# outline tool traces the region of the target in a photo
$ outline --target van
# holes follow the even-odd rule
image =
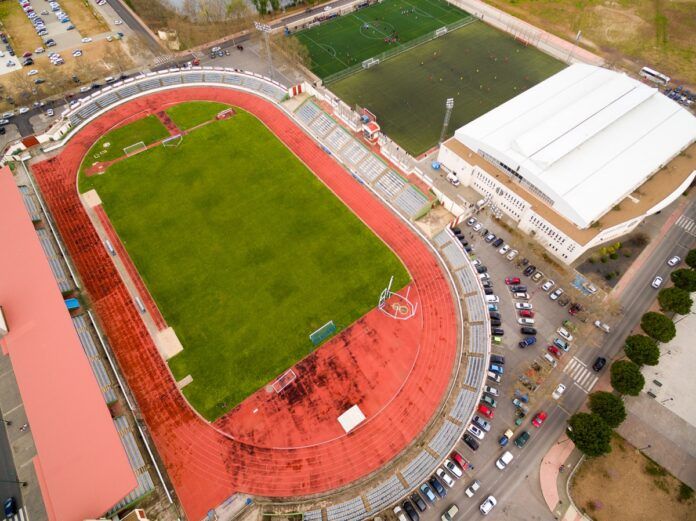
[[[453,521],[455,518],[456,514],[458,514],[459,510],[456,504],[451,504],[448,508],[442,515],[441,517],[441,521]]]
[[[610,333],[611,329],[609,325],[598,320],[594,321],[594,325],[598,328],[602,330],[606,333]]]
[[[485,295],[485,299],[487,303],[498,303],[499,301],[499,297],[496,295]]]
[[[451,172],[447,174],[447,180],[454,186],[458,186],[460,185],[460,181],[455,173]]]
[[[543,357],[545,361],[555,368],[557,366],[557,362],[555,358],[551,355],[549,353],[545,353]]]

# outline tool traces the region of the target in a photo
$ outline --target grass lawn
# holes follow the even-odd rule
[[[612,452],[607,455],[586,460],[578,470],[573,478],[571,494],[577,506],[597,521],[635,521],[640,520],[685,521],[692,518],[696,502],[693,498],[693,489],[689,493],[689,489],[664,469],[645,456],[621,437],[615,435],[612,441]]]
[[[413,155],[417,155],[437,144],[445,112],[445,100],[450,97],[454,98],[455,104],[449,128],[450,136],[455,130],[564,68],[564,64],[530,46],[524,46],[507,35],[481,22],[475,22],[368,69],[331,84],[329,88],[351,106],[357,104],[375,113],[383,131]]]
[[[323,78],[359,63],[382,52],[393,48],[444,26],[465,18],[470,18],[469,14],[451,5],[443,0],[385,0],[379,4],[339,17],[315,27],[297,33],[298,38],[307,48],[310,54],[312,72]],[[398,34],[398,43],[386,43],[385,38],[394,32]]]
[[[578,31],[582,31],[581,44],[597,54],[604,56],[610,64],[618,64],[628,67],[635,73],[643,66],[647,65],[673,78],[676,83],[687,83],[696,89],[696,1],[631,0],[607,1],[583,0],[490,0],[490,4],[568,40],[573,41]]]
[[[194,381],[182,390],[193,406],[208,419],[216,419],[313,350],[307,335],[331,319],[342,329],[376,306],[380,292],[393,274],[396,287],[403,287],[410,277],[398,258],[346,207],[256,118],[237,108],[233,118],[215,122],[192,131],[177,148],[155,147],[111,166],[104,175],[81,179],[80,190],[97,189],[109,216],[167,322],[176,330],[185,350],[168,362],[177,381],[191,373]]]
[[[230,107],[222,103],[203,101],[192,101],[194,102],[181,103],[169,108],[165,111],[177,126],[180,130],[186,130],[211,120],[220,112]]]
[[[158,118],[154,115],[150,115],[115,129],[100,138],[88,151],[82,164],[82,169],[89,168],[93,163],[110,161],[118,158],[124,155],[123,149],[128,146],[142,141],[147,145],[151,144],[168,136],[169,132]],[[104,143],[109,143],[108,147],[104,147]]]

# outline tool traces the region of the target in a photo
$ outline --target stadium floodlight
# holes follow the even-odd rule
[[[439,141],[439,145],[443,143],[451,117],[451,115],[454,105],[454,98],[447,98],[445,105],[446,107],[446,111]]]
[[[271,79],[275,79],[274,75],[270,45],[269,36],[273,28],[268,24],[262,23],[255,20],[254,25],[257,31],[263,33],[265,41],[267,51],[267,55],[269,70],[269,74]]]

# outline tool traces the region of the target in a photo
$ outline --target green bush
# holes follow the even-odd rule
[[[641,327],[647,335],[661,342],[668,342],[673,339],[676,334],[676,329],[674,324],[671,319],[661,313],[655,312],[646,312],[641,319]]]
[[[677,500],[681,502],[686,502],[692,499],[694,495],[694,491],[691,487],[684,483],[680,484]]]
[[[662,310],[669,311],[682,315],[686,315],[690,312],[693,302],[689,292],[678,287],[664,288],[658,293],[658,301]]]
[[[592,412],[600,417],[612,428],[617,428],[626,418],[627,414],[625,408],[624,403],[622,398],[610,392],[602,391],[592,393],[589,397],[589,407]]]
[[[581,413],[577,413],[569,419],[567,434],[579,450],[589,457],[595,457],[611,452],[611,446],[610,442],[612,433],[612,429],[602,418],[595,414]]]
[[[645,380],[640,371],[640,367],[632,361],[617,361],[612,364],[611,369],[611,383],[614,389],[620,393],[632,396],[637,396],[644,387]]]
[[[696,271],[687,268],[684,268],[673,271],[670,275],[671,279],[675,286],[679,288],[687,291],[692,292],[696,291]]]
[[[660,353],[656,340],[644,335],[637,334],[629,336],[625,342],[624,350],[627,356],[631,361],[640,366],[645,365],[649,365],[653,366],[658,364]]]
[[[615,252],[614,252],[610,254],[610,258],[614,260],[618,258],[619,256],[619,254]]]
[[[685,261],[687,265],[693,269],[696,269],[696,249],[691,249],[686,256]]]

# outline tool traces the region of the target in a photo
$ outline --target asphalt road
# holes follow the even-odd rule
[[[520,511],[518,494],[529,494],[538,488],[539,466],[542,458],[564,431],[567,419],[583,405],[588,394],[560,367],[552,371],[540,390],[543,397],[530,407],[530,416],[538,410],[545,410],[549,416],[541,428],[537,429],[529,425],[529,415],[515,433],[529,430],[532,438],[523,449],[508,445],[515,458],[504,472],[495,467],[495,460],[505,451],[496,442],[504,430],[511,422],[512,408],[510,401],[511,386],[519,373],[531,360],[541,354],[559,321],[569,317],[566,311],[550,301],[528,278],[522,276],[523,281],[533,293],[531,298],[536,314],[539,343],[524,350],[515,347],[517,336],[509,295],[502,281],[506,275],[519,275],[512,262],[507,264],[490,246],[478,239],[473,243],[478,257],[488,266],[496,294],[502,299],[499,306],[506,335],[503,347],[495,346],[492,351],[506,355],[505,372],[501,384],[486,383],[499,388],[500,396],[492,428],[477,452],[473,452],[460,440],[456,449],[475,466],[448,491],[448,496],[429,508],[421,517],[422,521],[437,520],[450,504],[455,503],[459,506],[462,520],[478,515],[479,504],[490,494],[496,497],[498,505],[487,518],[494,520],[553,520],[553,515],[539,497],[530,498],[529,510]],[[589,336],[576,339],[570,351],[563,357],[575,357],[590,368],[597,356],[605,356],[609,361],[604,371],[608,370],[611,361],[622,349],[624,340],[639,321],[641,316],[653,304],[657,291],[649,286],[657,274],[668,282],[671,269],[665,261],[674,254],[684,258],[687,251],[694,245],[696,237],[675,224],[664,234],[652,240],[659,241],[653,252],[636,271],[629,285],[619,299],[624,311],[620,320],[603,318],[612,325],[612,332],[606,335],[595,328],[584,328]],[[473,479],[477,479],[483,484],[472,500],[463,492]],[[557,382],[565,383],[567,390],[558,402],[551,399],[550,394]],[[682,215],[696,221],[696,201],[690,200]],[[519,506],[515,511],[510,511],[505,505],[514,502]],[[484,225],[496,233],[491,223],[484,221]],[[560,317],[555,309],[561,310]]]
[[[124,6],[122,0],[107,0],[108,5],[113,9],[124,23],[140,36],[149,49],[156,55],[162,54],[163,48],[147,29],[137,18],[133,16],[130,10]]]

